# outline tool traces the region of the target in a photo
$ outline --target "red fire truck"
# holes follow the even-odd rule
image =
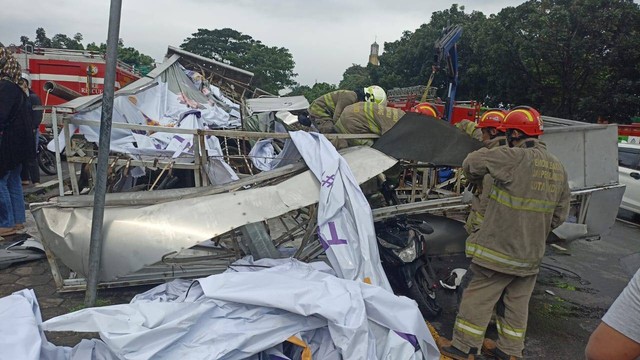
[[[426,90],[426,86],[412,86],[414,87],[397,88],[387,91],[388,102],[388,106],[401,109],[406,112],[415,111],[415,107],[424,103],[420,101]],[[464,119],[473,121],[477,121],[482,111],[480,102],[474,101],[455,101],[451,117],[451,123],[455,124]],[[433,92],[434,88],[430,88],[430,92],[427,97],[426,103],[431,105],[436,108],[442,117],[445,112],[445,103],[438,100]]]
[[[14,55],[19,62],[23,70],[29,74],[32,82],[31,87],[33,91],[39,95],[45,105],[59,105],[69,100],[51,94],[47,96],[47,92],[44,88],[45,82],[53,82],[57,85],[61,85],[82,96],[100,94],[103,90],[105,67],[105,60],[102,54],[96,52],[77,50],[37,48],[27,51],[20,48],[14,50]],[[119,61],[117,65],[115,86],[116,90],[141,77],[131,66]]]

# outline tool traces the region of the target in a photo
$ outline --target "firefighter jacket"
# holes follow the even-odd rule
[[[465,224],[465,228],[469,236],[466,242],[476,242],[472,239],[476,237],[482,223],[489,199],[489,194],[491,190],[494,180],[490,174],[486,174],[483,178],[481,183],[475,184],[475,188],[474,195],[472,199],[470,213]],[[503,146],[507,145],[506,138],[505,136],[498,136],[493,139],[484,142],[487,149],[492,149],[499,146]]]
[[[331,92],[319,97],[312,102],[309,108],[309,114],[316,119],[331,119],[333,124],[337,121],[345,108],[346,107],[357,102],[357,96],[354,91],[344,90],[339,90]]]
[[[465,119],[464,119],[454,125],[458,128],[463,131],[468,135],[473,138],[479,141],[482,141],[482,133],[481,129],[477,128],[477,124],[473,121]]]
[[[545,144],[536,139],[526,139],[513,148],[501,147],[490,149],[483,148],[468,155],[463,164],[463,169],[471,181],[480,181],[488,173],[495,179],[491,187],[483,223],[474,242],[469,244],[468,253],[473,257],[472,262],[498,272],[519,276],[527,276],[537,274],[544,254],[546,240],[551,230],[562,224],[568,215],[570,195],[566,171],[558,159],[547,151]]]
[[[345,108],[335,126],[339,133],[348,134],[374,134],[381,135],[388,131],[405,113],[401,110],[370,102],[358,102]],[[370,145],[374,142],[368,139],[366,140],[349,140],[349,145]]]

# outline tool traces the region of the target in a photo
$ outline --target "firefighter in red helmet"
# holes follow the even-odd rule
[[[547,151],[545,144],[537,138],[543,133],[542,121],[538,112],[530,107],[518,107],[508,113],[499,127],[504,130],[509,146],[500,146],[492,149],[484,148],[469,154],[463,163],[463,171],[471,181],[481,181],[488,173],[494,178],[483,222],[478,232],[475,243],[468,245],[467,252],[472,258],[469,284],[464,292],[454,327],[452,345],[443,348],[441,353],[454,359],[474,359],[479,350],[498,359],[514,360],[522,357],[528,317],[528,306],[545,249],[545,242],[551,230],[562,224],[568,215],[570,194],[566,171],[558,159]],[[495,305],[501,298],[504,303],[504,311],[497,314],[498,340],[485,339],[484,335]]]

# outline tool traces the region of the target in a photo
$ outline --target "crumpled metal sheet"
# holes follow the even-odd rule
[[[11,266],[11,265],[34,260],[38,260],[46,257],[44,249],[41,243],[31,238],[14,243],[4,249],[0,249],[0,269],[4,269]]]
[[[198,243],[222,234],[246,224],[263,221],[312,204],[318,201],[320,184],[310,170],[275,185],[235,192],[179,200],[147,206],[117,206],[105,208],[103,232],[103,250],[99,280],[109,281],[134,272],[161,260],[162,256],[175,251],[192,247]],[[92,207],[62,208],[53,203],[31,208],[45,245],[67,266],[82,276],[86,276],[88,269],[89,248],[92,211]],[[343,154],[359,184],[395,165],[396,160],[373,149],[364,147],[351,149]]]
[[[445,121],[420,114],[409,112],[399,119],[397,123],[374,143],[373,148],[398,159],[417,161],[432,164],[438,166],[446,166],[461,167],[463,161],[468,154],[482,147],[482,143],[470,137],[465,133]]]
[[[307,109],[310,105],[307,99],[303,96],[289,96],[287,97],[268,97],[249,99],[245,101],[250,114],[274,111],[293,111]]]

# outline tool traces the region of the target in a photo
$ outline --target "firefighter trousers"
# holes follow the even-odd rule
[[[486,328],[491,318],[494,307],[501,298],[504,304],[504,311],[498,311],[496,319],[496,325],[498,332],[497,347],[510,356],[521,357],[524,346],[525,331],[527,326],[529,301],[535,285],[537,275],[521,277],[502,273],[485,268],[476,264],[471,264],[468,270],[472,272],[471,281],[463,292],[462,299],[454,327],[452,345],[460,350],[469,353],[473,348],[480,350],[484,339]]]

